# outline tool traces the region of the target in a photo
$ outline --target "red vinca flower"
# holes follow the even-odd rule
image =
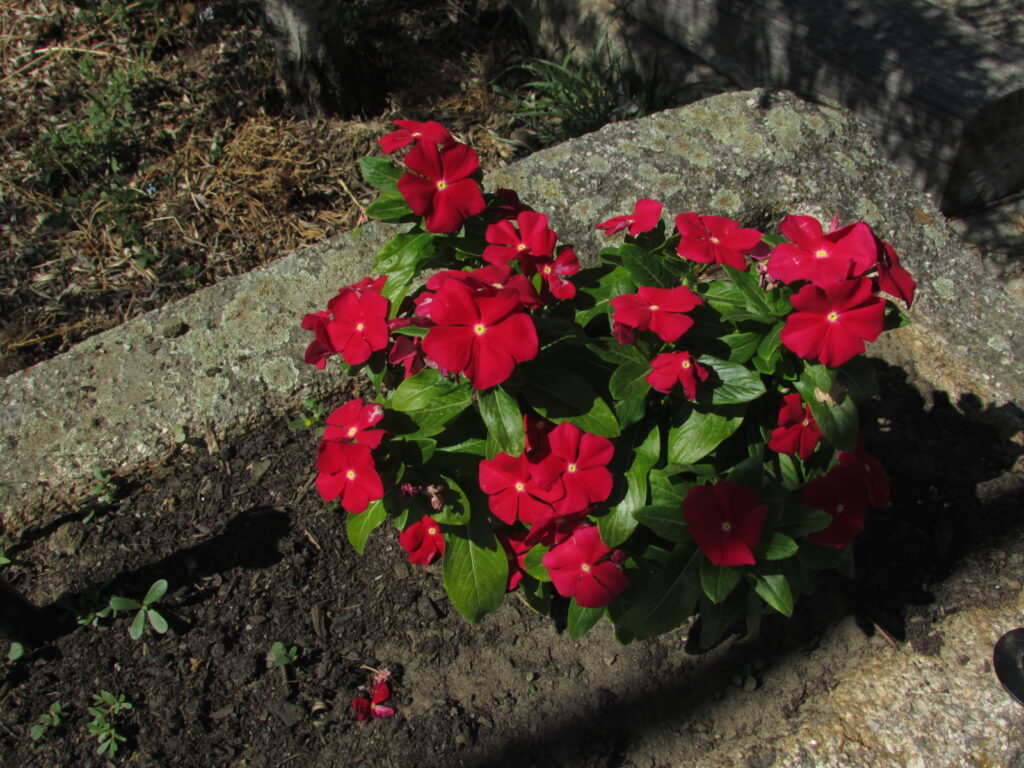
[[[767,265],[768,275],[786,284],[805,279],[822,288],[852,276],[862,275],[874,266],[877,260],[877,248],[874,235],[868,225],[858,222],[825,234],[819,222],[811,217],[790,215],[785,218],[779,227],[780,232],[792,242],[779,244],[773,249]]]
[[[685,285],[671,289],[666,289],[644,286],[639,287],[636,294],[625,294],[611,298],[610,304],[614,307],[613,322],[641,331],[650,330],[666,342],[674,342],[693,325],[693,319],[685,314],[704,302]]]
[[[755,561],[753,553],[763,528],[768,510],[767,505],[761,504],[754,491],[744,486],[723,480],[712,486],[695,486],[691,488],[683,502],[683,516],[687,523],[690,534],[701,550],[715,566],[753,565]]]
[[[723,264],[739,270],[746,270],[745,256],[760,244],[763,234],[755,229],[741,229],[738,222],[728,218],[716,216],[701,216],[692,212],[677,216],[675,220],[677,230],[681,237],[677,250],[679,256],[700,263],[714,263]]]
[[[908,309],[912,304],[916,287],[915,282],[908,271],[901,266],[895,250],[892,245],[885,241],[877,240],[879,248],[878,269],[877,281],[879,290],[903,301]]]
[[[396,150],[405,146],[422,141],[438,145],[445,145],[455,142],[447,129],[439,123],[434,121],[421,122],[408,120],[397,120],[393,122],[400,128],[378,139],[380,145],[385,154],[391,154]]]
[[[437,145],[420,142],[405,156],[405,165],[410,169],[397,182],[398,189],[414,213],[425,218],[425,227],[429,232],[446,233],[458,231],[465,219],[484,211],[485,203],[479,185],[472,177],[479,168],[479,161],[475,152],[465,144],[455,143],[441,150]]]
[[[576,293],[575,285],[566,278],[579,272],[580,266],[574,251],[571,247],[566,246],[559,249],[558,256],[554,261],[546,260],[539,263],[537,269],[545,281],[544,288],[553,297],[560,300],[568,300],[573,298]]]
[[[378,447],[386,432],[382,430],[369,429],[378,423],[384,416],[384,409],[377,403],[364,404],[358,397],[335,409],[327,418],[322,439],[343,442],[356,442],[372,450]]]
[[[430,318],[435,324],[423,340],[423,349],[427,357],[445,370],[465,374],[476,389],[485,389],[505,381],[511,374],[516,364],[533,359],[538,354],[538,338],[532,319],[525,313],[513,291],[500,291],[493,295],[475,294],[462,282],[450,279],[444,282],[431,301]]]
[[[484,260],[491,264],[505,264],[517,259],[526,257],[543,258],[552,256],[557,238],[556,233],[549,227],[547,215],[531,211],[522,211],[516,217],[515,226],[511,220],[503,219],[488,226],[485,237],[489,245],[485,247],[482,256]]]
[[[659,222],[663,208],[662,203],[649,199],[639,199],[636,204],[632,215],[613,217],[595,227],[604,231],[606,236],[610,236],[629,228],[629,234],[634,237],[642,233],[652,230]]]
[[[524,566],[525,557],[533,547],[524,540],[525,534],[519,531],[500,531],[495,534],[506,553],[509,566],[509,573],[507,585],[507,591],[512,591],[517,588],[526,572]]]
[[[564,494],[556,504],[559,514],[566,514],[585,509],[591,505],[606,500],[612,492],[613,478],[607,466],[614,454],[614,447],[609,439],[583,431],[569,422],[564,422],[548,434],[549,455],[533,468],[533,476],[541,488],[550,490],[559,484],[564,488]]]
[[[425,515],[416,522],[408,526],[399,536],[399,542],[403,550],[408,553],[410,562],[414,564],[428,565],[444,554],[445,542],[439,525],[428,515]]]
[[[366,510],[370,502],[383,497],[383,486],[369,448],[365,445],[332,441],[323,441],[318,448],[316,484],[321,497],[328,502],[341,496],[341,506],[350,513],[360,513]]]
[[[868,501],[871,506],[878,508],[887,508],[891,505],[890,488],[888,477],[886,472],[880,461],[866,450],[863,431],[860,431],[855,451],[839,453],[838,459],[841,465],[847,466],[861,474],[867,491]]]
[[[835,283],[823,289],[811,284],[803,286],[790,300],[796,311],[787,316],[781,335],[782,343],[802,358],[809,359],[816,358],[827,367],[837,367],[865,351],[865,341],[874,341],[883,329],[885,301],[874,295],[870,281],[867,277]]]
[[[809,540],[819,545],[841,549],[847,546],[863,528],[868,505],[867,493],[862,474],[850,466],[838,465],[824,476],[810,480],[805,486],[801,494],[801,504],[827,512],[833,519],[827,528],[807,535]]]
[[[767,447],[777,452],[790,455],[797,453],[802,460],[806,461],[811,455],[822,436],[822,434],[811,413],[810,407],[804,404],[799,393],[790,393],[784,397],[784,403],[778,415],[778,426],[772,433]]]
[[[599,608],[607,605],[628,586],[628,580],[619,566],[611,560],[605,558],[613,552],[604,544],[596,526],[579,527],[569,538],[553,548],[543,556],[542,562],[548,571],[555,589],[564,597],[575,597],[577,604],[586,608]]]
[[[490,511],[501,521],[510,525],[520,519],[529,522],[550,512],[552,502],[556,500],[552,493],[539,487],[532,477],[532,467],[525,454],[514,457],[500,451],[493,459],[481,461],[479,467],[479,486],[487,495]]]
[[[386,319],[389,303],[379,294],[388,276],[382,276],[375,279],[365,278],[358,283],[343,287],[336,296],[328,302],[327,310],[305,315],[301,324],[304,329],[313,331],[314,339],[306,349],[304,360],[322,370],[329,356],[341,353],[348,364],[356,365],[366,361],[372,352],[387,346],[388,336]]]
[[[358,720],[362,722],[373,719],[387,718],[394,715],[394,709],[381,704],[391,696],[388,684],[382,680],[374,683],[372,689],[371,698],[357,697],[352,700],[352,706]]]
[[[698,383],[706,380],[709,375],[707,368],[697,362],[688,351],[661,353],[651,362],[651,370],[645,378],[652,388],[663,393],[669,393],[677,384],[681,386],[686,397],[691,400],[696,399]]]

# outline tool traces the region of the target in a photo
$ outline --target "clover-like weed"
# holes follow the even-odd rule
[[[60,725],[63,712],[61,703],[55,700],[50,706],[47,713],[40,716],[37,721],[30,729],[30,738],[34,741],[40,740],[51,728],[55,728]]]
[[[120,596],[114,596],[110,598],[109,608],[116,613],[122,611],[137,611],[129,629],[129,633],[132,639],[137,640],[142,637],[147,621],[155,633],[164,634],[168,629],[168,621],[152,606],[164,596],[168,587],[168,582],[162,579],[153,583],[141,601]]]
[[[298,659],[300,653],[297,646],[286,647],[284,643],[278,641],[273,643],[267,655],[267,666],[283,668],[295,663]]]
[[[121,744],[128,739],[116,729],[116,721],[119,714],[133,708],[132,702],[126,701],[124,694],[115,695],[107,690],[93,695],[94,705],[88,708],[88,712],[94,718],[86,726],[89,732],[97,737],[98,743],[97,753],[111,758],[115,756]]]

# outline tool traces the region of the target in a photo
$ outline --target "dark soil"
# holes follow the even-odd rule
[[[829,579],[813,597],[801,599],[793,621],[768,621],[760,643],[743,647],[731,639],[703,657],[684,653],[685,630],[651,641],[620,647],[604,622],[579,642],[514,599],[474,627],[452,610],[443,593],[438,567],[410,567],[391,530],[379,529],[360,558],[346,541],[341,511],[322,503],[311,483],[316,437],[284,428],[287,419],[271,420],[211,454],[204,443],[186,445],[164,465],[124,486],[120,500],[88,523],[73,513],[56,525],[26,534],[6,552],[17,564],[6,569],[19,589],[63,619],[53,636],[4,668],[0,699],[0,762],[5,766],[103,766],[86,724],[93,694],[105,690],[124,695],[135,707],[116,719],[127,740],[114,762],[142,766],[534,766],[654,768],[685,764],[731,738],[780,728],[806,698],[828,689],[850,661],[881,652],[883,633],[924,653],[935,653],[930,624],[941,616],[1018,588],[1024,553],[1024,483],[1011,468],[1021,451],[992,425],[993,418],[941,401],[927,404],[898,370],[882,367],[884,400],[864,410],[870,446],[890,469],[894,507],[874,515],[857,545],[858,580]],[[160,577],[171,584],[159,606],[172,629],[134,641],[128,636],[130,614],[80,627],[56,603],[82,604],[93,593],[139,597]],[[395,718],[357,723],[350,703],[369,679],[365,666],[391,671]],[[66,712],[62,724],[34,742],[28,730],[55,700]],[[267,665],[268,650],[277,641],[299,648],[298,661],[284,668]],[[971,579],[947,578],[954,567],[972,562]],[[810,653],[828,637],[832,655]]]

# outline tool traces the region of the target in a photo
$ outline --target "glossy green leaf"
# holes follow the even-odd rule
[[[427,368],[414,376],[404,380],[395,391],[389,404],[390,408],[407,414],[418,426],[417,437],[429,437],[441,431],[447,423],[459,414],[472,403],[472,390],[467,381],[457,384],[444,380],[436,370]]]
[[[585,608],[578,605],[574,597],[570,603],[567,619],[567,628],[571,638],[578,639],[583,636],[598,622],[605,612],[605,608]]]
[[[542,562],[544,555],[549,551],[548,547],[538,544],[531,548],[523,559],[522,567],[530,576],[540,582],[550,582],[550,576],[546,568]]]
[[[479,621],[484,615],[497,609],[505,594],[508,576],[508,561],[504,550],[496,538],[485,516],[473,517],[468,526],[462,527],[446,537],[446,544],[442,562],[442,570],[444,586],[451,602],[462,615],[471,622]]]
[[[619,424],[611,409],[582,376],[565,370],[556,370],[544,365],[533,365],[523,371],[526,382],[525,392],[528,402],[543,416],[556,422],[570,421],[581,430],[613,439],[620,434]]]
[[[729,363],[742,364],[747,362],[753,357],[762,341],[761,334],[750,332],[735,332],[721,336],[720,340],[728,346],[730,350],[728,358]]]
[[[394,223],[416,219],[415,218],[407,202],[399,195],[382,196],[367,207],[365,212],[368,218],[390,223]]]
[[[809,405],[816,422],[826,440],[837,449],[843,451],[853,451],[856,446],[858,430],[857,413],[853,399],[840,391],[840,387],[836,387],[836,372],[820,365],[807,365],[795,385],[805,403]]]
[[[398,179],[402,176],[404,171],[387,158],[375,157],[362,157],[359,161],[360,170],[366,183],[378,190],[384,192],[396,190]]]
[[[822,510],[795,504],[786,504],[782,514],[776,524],[776,528],[794,538],[825,529],[831,524],[832,518],[830,514]]]
[[[693,410],[682,425],[670,430],[668,437],[668,461],[674,464],[693,464],[709,454],[723,441],[732,435],[741,426],[743,419],[742,413],[733,408],[713,411]]]
[[[579,273],[583,278],[580,283],[578,293],[590,296],[593,302],[593,306],[576,312],[575,320],[581,326],[585,326],[594,318],[600,315],[610,313],[610,300],[617,296],[630,293],[636,289],[626,270],[622,267],[617,267],[600,276],[595,284],[588,284],[585,273]]]
[[[371,502],[365,511],[357,514],[346,513],[346,532],[349,540],[353,547],[361,556],[364,552],[366,543],[371,533],[385,521],[387,514],[382,500],[378,499]]]
[[[666,267],[664,258],[659,254],[649,252],[636,244],[625,243],[619,248],[623,266],[632,280],[636,285],[669,289],[678,287],[681,283],[679,277],[673,273]]]
[[[633,512],[646,504],[648,492],[648,473],[660,457],[660,429],[655,425],[634,452],[633,462],[625,474],[627,487],[625,495],[621,502],[610,509],[608,513],[597,520],[602,541],[609,547],[617,547],[628,539],[638,524]]]
[[[160,600],[166,594],[168,587],[168,583],[166,579],[160,579],[152,584],[142,601],[143,605],[147,606]]]
[[[702,589],[709,600],[716,604],[720,604],[725,600],[740,581],[741,573],[738,568],[716,566],[703,556],[700,560],[700,578]]]
[[[637,522],[649,528],[663,538],[676,543],[682,542],[685,536],[686,526],[683,521],[681,503],[672,505],[649,505],[636,510],[633,515]]]
[[[523,417],[516,399],[501,386],[496,386],[478,393],[477,401],[482,419],[490,436],[495,440],[501,451],[511,456],[519,456],[525,451],[525,437]]]
[[[793,596],[788,581],[783,574],[758,575],[755,585],[755,591],[766,603],[780,613],[788,617],[792,615],[794,604]]]
[[[777,531],[773,533],[764,552],[764,559],[770,561],[782,560],[791,557],[796,554],[799,548],[794,538]]]
[[[696,548],[690,545],[675,548],[662,569],[640,585],[635,591],[629,593],[629,606],[619,617],[614,617],[615,623],[621,626],[637,639],[664,633],[681,625],[693,612],[700,594],[700,585],[698,573],[699,554]]]
[[[155,632],[159,634],[165,634],[169,628],[168,622],[166,620],[161,614],[154,610],[148,610],[146,613],[150,625]]]
[[[141,638],[144,631],[146,619],[146,612],[140,609],[135,616],[129,628],[129,635],[133,640],[137,640]]]
[[[441,475],[441,480],[446,487],[442,495],[445,504],[443,509],[429,512],[430,516],[438,523],[449,525],[465,525],[470,520],[471,512],[471,502],[462,488],[451,476]]]
[[[711,403],[717,405],[737,404],[752,401],[765,393],[765,387],[760,375],[743,365],[723,360],[707,355],[703,355],[698,358],[698,362],[714,371],[719,381],[714,383],[710,398]],[[706,397],[702,395],[698,400],[702,400]]]
[[[693,484],[692,482],[673,482],[669,473],[661,469],[654,469],[649,474],[649,479],[651,491],[652,505],[680,506]]]

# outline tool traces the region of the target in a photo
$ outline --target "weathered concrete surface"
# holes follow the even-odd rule
[[[757,91],[727,94],[641,120],[609,126],[596,133],[537,154],[487,178],[488,187],[511,186],[539,210],[548,212],[563,242],[573,242],[582,258],[593,258],[604,241],[593,225],[612,215],[629,212],[638,196],[656,197],[674,214],[692,210],[735,217],[747,224],[772,226],[787,212],[866,220],[894,245],[921,284],[912,327],[890,335],[882,350],[889,359],[910,365],[927,384],[949,391],[954,400],[969,392],[998,407],[1011,422],[1024,402],[1022,307],[1020,295],[1008,293],[1001,266],[965,250],[931,203],[884,159],[870,136],[845,112],[804,103],[787,94]],[[307,396],[341,384],[335,366],[322,375],[300,362],[309,335],[298,327],[302,313],[320,308],[338,287],[364,276],[388,229],[369,225],[356,237],[348,235],[287,256],[267,268],[221,284],[92,339],[64,355],[7,378],[0,392],[3,449],[0,458],[0,499],[4,526],[13,532],[49,518],[41,511],[87,490],[93,465],[130,471],[167,451],[175,426],[183,425],[190,437],[203,437],[207,423],[216,436],[241,432],[254,414],[268,410],[283,412]]]

